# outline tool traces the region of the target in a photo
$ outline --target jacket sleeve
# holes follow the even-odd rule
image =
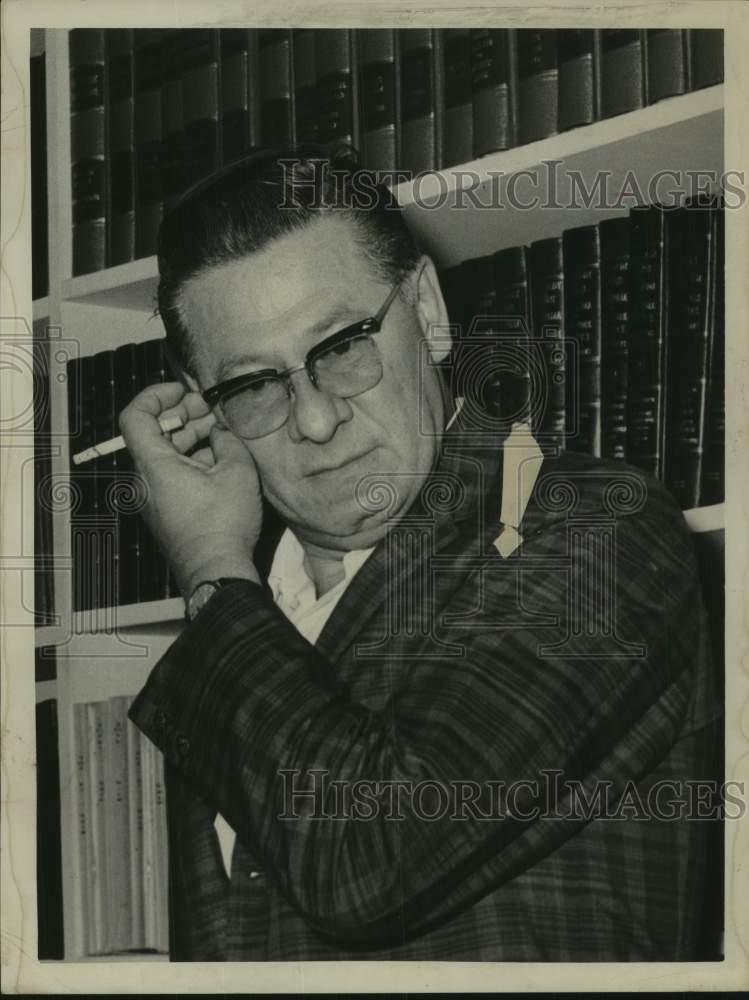
[[[584,553],[556,569],[533,570],[533,562],[565,551],[565,524],[553,523],[523,545],[522,595],[516,592],[518,575],[473,568],[462,580],[454,603],[470,606],[481,573],[482,605],[469,623],[449,630],[449,640],[464,643],[465,655],[457,661],[423,654],[411,661],[379,712],[354,702],[322,655],[303,639],[257,584],[238,582],[220,590],[156,665],[129,715],[187,780],[228,819],[241,839],[312,927],[349,947],[386,947],[432,929],[557,848],[591,818],[569,810],[565,781],[576,781],[586,796],[620,793],[625,783],[649,772],[674,744],[684,723],[694,679],[696,641],[704,634],[704,614],[695,575],[691,545],[679,511],[671,504],[666,515],[643,512],[620,520],[617,531],[615,601],[617,639],[603,627],[611,609],[600,608],[592,628],[577,628],[567,598],[575,583],[600,587],[595,557]],[[549,612],[514,623],[508,616],[520,606]]]

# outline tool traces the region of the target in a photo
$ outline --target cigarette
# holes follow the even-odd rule
[[[126,445],[123,436],[117,437],[101,442],[83,451],[72,456],[72,464],[79,465],[90,460],[125,449]],[[180,415],[167,418],[159,419],[159,425],[163,433],[168,433],[180,429],[185,425]]]

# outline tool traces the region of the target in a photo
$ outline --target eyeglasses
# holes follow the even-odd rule
[[[338,331],[314,346],[308,353],[303,363],[284,370],[264,369],[231,378],[203,391],[202,398],[211,406],[220,405],[226,423],[235,434],[246,439],[256,439],[267,435],[283,426],[289,417],[291,390],[289,376],[305,369],[311,383],[321,392],[344,398],[356,396],[376,386],[382,378],[382,359],[372,336],[380,331],[385,316],[401,286],[399,281],[392,289],[377,314]]]

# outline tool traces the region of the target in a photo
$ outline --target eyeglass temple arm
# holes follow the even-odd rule
[[[386,300],[374,318],[378,325],[380,325],[386,313],[399,291],[401,283],[400,280],[392,289]]]

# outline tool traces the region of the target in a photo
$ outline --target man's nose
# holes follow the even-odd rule
[[[293,374],[290,379],[290,412],[287,426],[289,435],[293,441],[298,443],[306,439],[319,443],[324,443],[331,439],[339,425],[352,419],[353,410],[348,400],[318,390],[310,380],[307,371],[303,369]]]

